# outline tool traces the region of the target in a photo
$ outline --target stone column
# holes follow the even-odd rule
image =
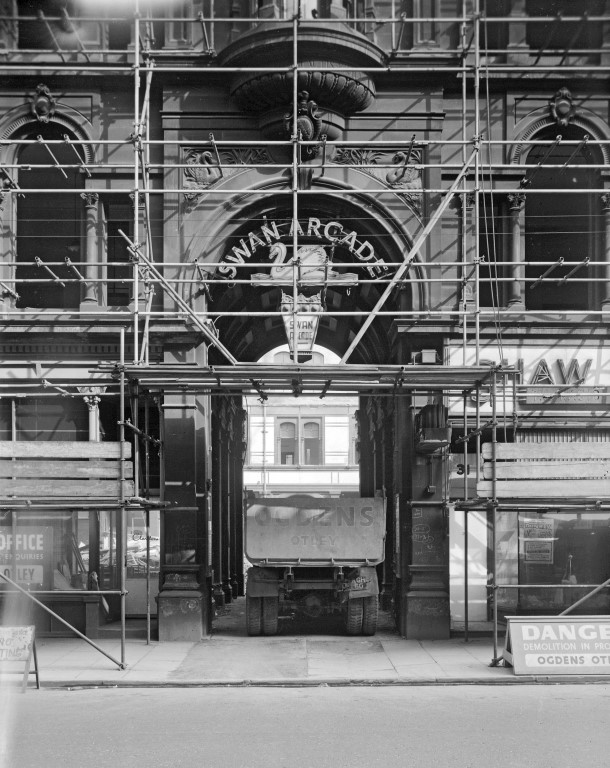
[[[99,415],[99,409],[100,397],[92,394],[83,397],[88,409],[89,419],[89,441],[94,442],[99,442],[100,438]]]
[[[460,247],[462,266],[460,271],[461,279],[461,291],[456,291],[458,309],[466,308],[471,310],[474,306],[475,292],[475,260],[477,251],[475,240],[474,212],[475,208],[475,195],[470,193],[455,196],[450,206],[456,211],[457,219],[457,230]],[[460,325],[464,323],[464,318],[460,316]]]
[[[508,284],[508,308],[525,310],[524,292],[525,288],[525,267],[522,261],[525,254],[525,195],[520,193],[514,193],[507,196],[509,204],[511,233],[510,242],[511,280]]]
[[[603,274],[605,281],[603,284],[602,293],[601,308],[606,311],[610,311],[610,192],[605,194],[601,197],[604,225],[603,259],[605,263],[603,269]]]
[[[359,397],[359,407],[357,413],[358,444],[360,471],[360,495],[364,497],[375,495],[375,474],[373,441],[371,440],[369,427],[368,408],[368,397]]]
[[[80,306],[81,310],[86,310],[98,305],[99,285],[95,280],[99,275],[98,266],[98,207],[99,197],[97,193],[83,192],[81,196],[85,203],[86,221],[85,225],[86,233],[85,266],[84,273],[85,281],[82,293]]]
[[[508,43],[507,47],[509,59],[512,63],[525,62],[524,54],[529,54],[529,51],[526,40],[527,21],[528,15],[526,11],[526,0],[515,0],[511,3],[510,16],[523,19],[523,23],[512,22],[508,24]]]
[[[444,467],[446,456],[443,448],[430,451],[422,447],[415,424],[411,423],[411,459],[409,463],[411,474],[411,497],[406,506],[410,514],[410,555],[408,568],[410,580],[406,597],[406,611],[404,633],[407,639],[447,639],[450,635],[448,539],[448,520],[443,498]],[[446,411],[441,405],[425,405],[420,414],[421,426],[436,433],[446,428]]]
[[[12,206],[12,197],[8,191],[11,183],[6,180],[0,183],[0,238],[3,244],[2,250],[7,256],[7,260],[14,259],[13,250],[11,246],[11,232],[10,225]],[[13,281],[16,274],[16,268],[2,262],[0,266],[0,311],[14,309],[17,301],[19,297],[16,291],[16,285]]]
[[[203,638],[206,621],[206,604],[200,583],[203,554],[203,543],[198,538],[199,527],[197,499],[196,471],[197,463],[195,421],[196,405],[193,396],[165,396],[162,408],[163,417],[164,499],[170,505],[163,511],[162,526],[162,539],[164,548],[161,567],[162,584],[158,599],[159,640],[197,642]]]

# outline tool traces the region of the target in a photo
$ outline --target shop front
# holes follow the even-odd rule
[[[610,483],[607,476],[610,453],[610,427],[605,416],[610,390],[610,356],[603,343],[587,340],[558,343],[550,347],[528,339],[502,346],[502,361],[494,344],[479,349],[479,355],[493,362],[511,365],[519,372],[518,380],[498,389],[494,403],[487,389],[464,403],[453,402],[451,408],[454,424],[465,424],[480,437],[454,448],[450,469],[452,508],[452,607],[457,621],[489,621],[495,617],[502,622],[506,616],[560,614],[610,578]],[[579,614],[606,614],[610,608],[610,591],[604,587],[578,605]],[[456,358],[457,350],[448,350],[449,360]]]

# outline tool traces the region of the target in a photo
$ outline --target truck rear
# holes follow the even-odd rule
[[[383,499],[357,497],[326,499],[301,496],[288,498],[249,499],[246,505],[245,522],[245,554],[252,566],[247,573],[246,602],[248,635],[276,635],[280,612],[295,612],[311,617],[340,613],[344,615],[347,634],[373,635],[377,627],[379,591],[376,566],[383,561],[385,532],[385,503]]]

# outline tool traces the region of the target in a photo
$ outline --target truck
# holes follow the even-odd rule
[[[250,564],[246,578],[246,620],[248,636],[277,634],[280,613],[299,614],[313,618],[338,613],[343,615],[348,635],[374,635],[377,630],[379,589],[376,566],[384,560],[386,501],[380,497],[316,498],[307,496],[284,498],[250,498],[245,501],[245,555]]]

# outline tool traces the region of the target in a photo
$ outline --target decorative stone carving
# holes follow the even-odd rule
[[[507,195],[507,199],[509,204],[509,210],[513,211],[517,211],[521,210],[524,205],[526,201],[526,195],[522,193],[515,192]]]
[[[47,123],[54,114],[55,110],[56,101],[47,86],[40,84],[37,86],[36,93],[31,104],[32,113],[40,122]]]
[[[421,208],[422,172],[421,168],[422,154],[422,149],[414,149],[409,154],[402,150],[374,150],[366,148],[338,148],[334,159],[336,163],[359,167],[360,171],[381,182],[389,188],[400,193],[401,197],[413,208],[418,212]],[[398,167],[389,170],[386,168],[390,163]]]
[[[303,141],[315,141],[323,138],[322,129],[323,122],[316,102],[310,99],[308,91],[300,91],[298,95],[296,124],[298,134]],[[318,156],[320,151],[320,146],[306,146],[302,148],[302,159],[309,160]],[[294,124],[294,113],[289,113],[284,116],[285,129],[288,136],[292,136]]]
[[[201,198],[202,192],[218,183],[222,178],[227,179],[237,174],[247,172],[249,166],[269,164],[271,159],[266,149],[246,148],[227,148],[218,152],[218,157],[211,149],[200,147],[184,147],[183,152],[183,164],[188,165],[183,170],[183,188],[193,190],[184,194],[188,211],[193,210]]]
[[[170,589],[198,589],[199,586],[195,574],[189,573],[170,572],[165,574],[163,587],[165,590]]]
[[[82,192],[80,196],[84,201],[85,208],[90,208],[97,209],[99,198],[98,193],[92,192]]]
[[[566,126],[575,114],[571,92],[567,88],[563,87],[556,93],[554,97],[549,103],[552,116],[559,126]]]
[[[345,25],[332,25],[322,26],[302,19],[299,24],[297,91],[306,91],[319,107],[325,117],[324,132],[331,138],[338,138],[343,128],[339,127],[347,116],[364,110],[372,104],[376,95],[375,84],[368,71],[384,65],[386,53],[361,34]],[[219,53],[217,65],[238,70],[231,77],[230,93],[242,110],[258,115],[263,136],[274,139],[285,130],[282,119],[286,104],[292,103],[294,91],[294,45],[292,25],[279,22],[259,25],[241,34]],[[260,68],[260,71],[245,71],[249,67]],[[262,71],[271,67],[276,71]],[[287,71],[277,71],[284,66]]]

